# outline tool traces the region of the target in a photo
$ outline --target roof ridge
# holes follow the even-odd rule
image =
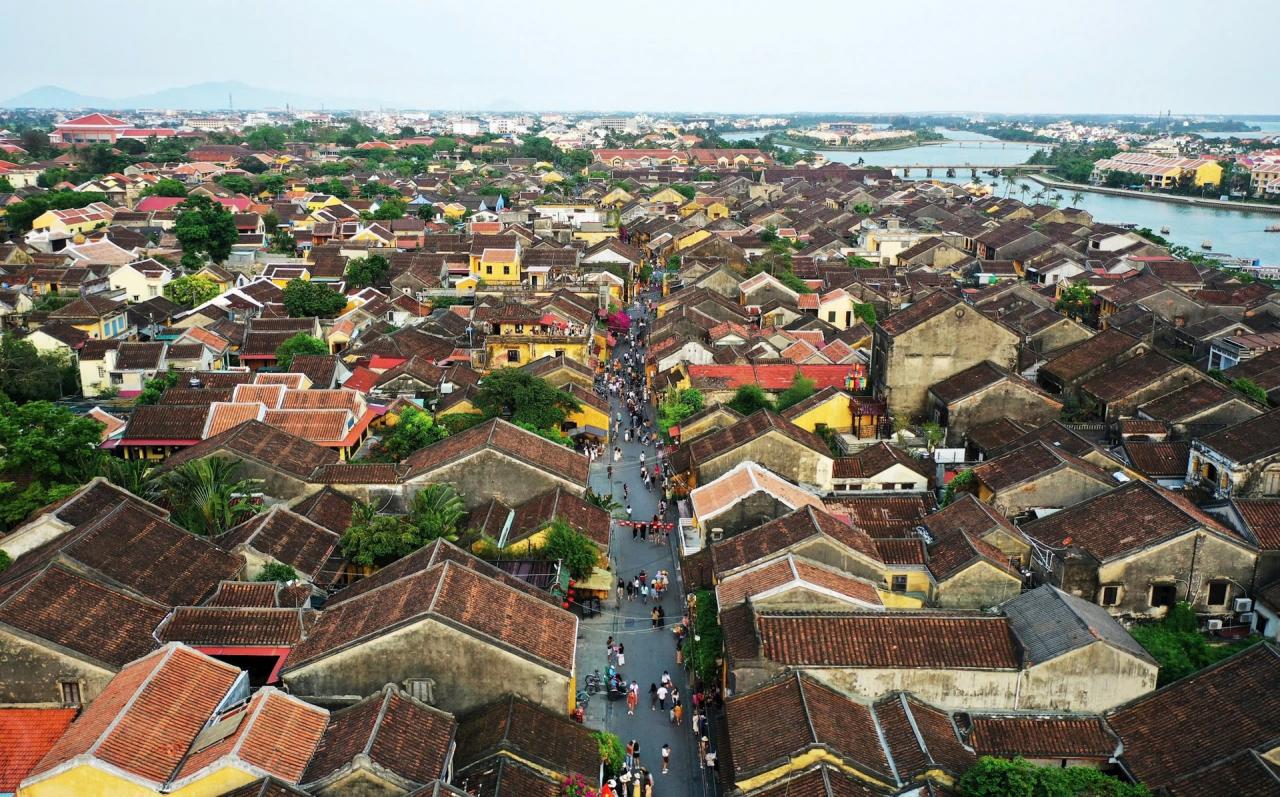
[[[152,681],[157,674],[183,645],[175,641],[147,656],[159,654],[161,659],[134,690],[129,698],[95,740],[83,754],[97,758],[97,752],[107,738],[118,726],[124,717],[137,701],[141,694]]]
[[[868,705],[868,711],[875,728],[879,744],[889,766],[895,785],[902,785],[902,778],[887,738],[875,704]]]
[[[382,689],[384,693],[381,707],[370,732],[369,737],[365,745],[362,749],[362,753],[366,756],[370,756],[373,745],[383,722],[388,711],[393,694],[393,690],[389,684]]]
[[[905,692],[900,692],[898,696],[902,708],[918,744],[930,764],[937,764],[929,749],[912,711]]]
[[[812,716],[805,691],[804,684],[805,679],[803,673],[797,672],[795,677],[805,719],[810,731],[811,737],[816,745],[823,743],[819,738],[812,720]]]

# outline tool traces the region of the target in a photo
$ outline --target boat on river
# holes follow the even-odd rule
[[[1160,233],[1163,235],[1167,235],[1170,233],[1170,229],[1168,226],[1164,226],[1160,228]]]
[[[1265,232],[1280,232],[1280,224],[1275,225],[1271,225],[1265,228]]]
[[[1212,241],[1208,239],[1204,239],[1200,245],[1202,249],[1207,250],[1212,250]]]

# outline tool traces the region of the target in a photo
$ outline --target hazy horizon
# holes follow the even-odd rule
[[[46,10],[23,4],[10,9],[8,91],[12,97],[48,85],[108,101],[216,82],[239,82],[273,95],[294,95],[338,108],[344,100],[370,107],[488,111],[632,111],[755,114],[965,113],[1063,115],[1109,114],[1248,117],[1280,114],[1280,75],[1265,47],[1239,46],[1227,51],[1206,47],[1207,39],[1200,5],[1187,0],[1139,0],[1123,4],[1083,0],[1066,10],[1005,0],[974,6],[935,0],[903,0],[888,7],[814,0],[779,6],[754,0],[718,7],[685,7],[666,29],[662,10],[633,3],[606,7],[570,0],[547,0],[533,11],[417,4],[388,0],[256,3],[245,0],[203,0],[160,6],[135,0],[106,4],[69,0],[58,7],[68,24],[59,30],[55,60],[47,36],[19,34],[46,28]],[[1263,30],[1280,22],[1280,3],[1243,1],[1224,4],[1230,27]]]

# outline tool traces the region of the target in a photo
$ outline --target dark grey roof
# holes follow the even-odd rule
[[[1104,641],[1144,660],[1155,663],[1151,657],[1104,608],[1069,594],[1050,585],[1044,585],[1005,602],[1001,608],[1009,621],[1010,627],[1022,648],[1025,666],[1038,664],[1097,641]]]

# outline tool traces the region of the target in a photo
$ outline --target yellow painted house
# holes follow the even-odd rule
[[[342,200],[335,196],[328,194],[313,194],[307,199],[306,206],[309,212],[314,212],[324,208],[343,204]]]
[[[73,236],[86,233],[109,224],[114,216],[116,210],[105,203],[97,202],[82,208],[70,209],[48,210],[32,220],[32,233],[46,233],[65,234]]]
[[[603,206],[621,207],[634,200],[634,196],[623,188],[619,187],[615,187],[600,198],[599,203]]]
[[[172,641],[152,653],[125,666],[86,709],[18,787],[21,797],[142,797],[163,794],[185,797],[214,797],[265,777],[273,777],[291,785],[299,783],[328,723],[328,713],[268,685],[250,697],[247,673]],[[289,728],[288,739],[279,737],[281,727]]]
[[[853,423],[851,395],[830,386],[814,394],[784,411],[783,416],[796,425],[813,433],[824,428],[839,433],[851,433]]]
[[[566,179],[565,176],[555,169],[544,173],[540,177],[541,183],[545,185],[562,182]]]
[[[673,241],[675,251],[682,251],[691,247],[711,237],[714,234],[704,229],[697,229],[677,236]]]
[[[698,196],[679,208],[679,212],[682,218],[686,218],[700,211],[705,213],[708,220],[712,221],[730,217],[730,210],[727,204],[718,198],[707,196]]]
[[[471,255],[472,274],[486,283],[519,283],[521,279],[521,258],[519,246],[512,248],[485,248],[482,253]]]
[[[465,215],[467,211],[466,206],[461,203],[455,202],[449,202],[437,208],[447,220],[456,221],[462,219]]]
[[[689,201],[683,194],[670,187],[666,187],[649,196],[648,201],[655,203],[667,203],[682,206]]]
[[[599,436],[607,440],[609,425],[609,411],[608,404],[591,390],[587,390],[575,383],[570,383],[564,389],[577,399],[580,406],[578,410],[570,412],[566,415],[565,427],[599,430]]]

